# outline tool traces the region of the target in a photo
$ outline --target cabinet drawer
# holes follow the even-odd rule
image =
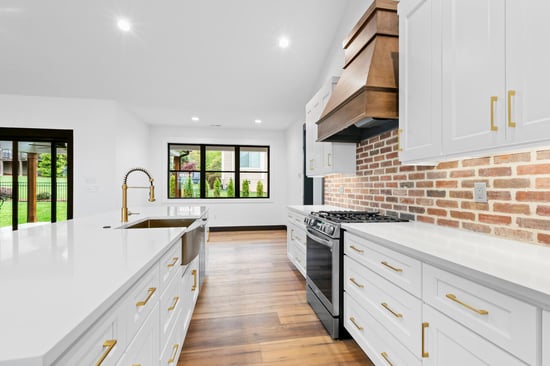
[[[103,359],[102,366],[106,366],[115,365],[124,352],[128,344],[128,339],[126,331],[128,318],[127,313],[127,309],[123,303],[116,305],[89,330],[74,344],[68,349],[66,353],[53,364],[55,366],[96,365],[99,361]]]
[[[185,311],[179,313],[176,322],[177,326],[173,327],[169,335],[165,344],[161,344],[161,353],[159,365],[162,366],[177,366],[179,357],[183,343],[183,321],[182,317]]]
[[[304,249],[298,244],[294,242],[290,242],[288,248],[288,255],[290,260],[305,278],[306,275],[306,254]]]
[[[157,302],[160,295],[159,286],[159,273],[158,266],[152,266],[154,267],[150,270],[133,286],[125,297],[128,301],[126,303],[127,309],[127,313],[129,317],[128,328],[128,334],[131,339],[142,325],[145,320]]]
[[[364,310],[354,298],[347,293],[344,293],[344,326],[372,361],[375,365],[412,366],[421,365],[420,359],[418,359],[406,348],[385,328],[366,311]],[[420,337],[420,324],[418,327],[418,337]]]
[[[173,278],[165,292],[161,295],[160,302],[160,344],[165,344],[172,328],[173,328],[176,320],[184,305],[184,300],[182,294],[181,280],[180,282],[178,277],[181,277],[182,268],[180,267],[178,272],[174,278]]]
[[[415,355],[421,355],[421,341],[418,330],[422,320],[422,306],[421,301],[360,264],[346,255],[344,259],[344,288],[346,292],[360,303],[362,308],[383,325]]]
[[[423,300],[456,321],[462,324],[532,365],[537,364],[537,345],[538,341],[537,322],[537,308],[514,298],[479,284],[428,265],[424,264],[423,269],[424,278],[423,291]]]
[[[305,252],[307,240],[306,230],[296,226],[290,226],[290,239],[303,249]]]
[[[417,260],[392,250],[350,233],[344,231],[344,253],[351,257],[388,280],[417,297],[421,297],[421,262]]]
[[[161,292],[164,290],[177,271],[181,266],[181,243],[179,243],[170,248],[169,250],[161,259],[159,262],[160,285]]]
[[[292,211],[288,211],[288,215],[287,216],[290,224],[291,223],[297,225],[298,227],[305,228],[304,222],[305,216],[305,215],[297,213]]]
[[[151,312],[141,328],[140,328],[121,359],[116,366],[153,365],[157,365],[159,357],[159,329],[158,324],[159,318],[158,303]]]

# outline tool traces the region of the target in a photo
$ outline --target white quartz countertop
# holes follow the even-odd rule
[[[76,337],[91,325],[156,261],[182,236],[187,228],[120,229],[120,211],[53,224],[38,225],[14,231],[9,228],[0,229],[0,366],[39,365],[53,361]],[[137,222],[147,218],[164,218],[169,217],[198,218],[207,212],[204,207],[192,206],[156,206],[144,208],[133,208],[140,215],[130,216],[129,223]]]
[[[470,278],[494,285],[516,296],[528,299],[546,308],[550,307],[550,247],[515,241],[469,231],[416,222],[406,222],[404,223],[379,223],[343,224],[343,228],[347,231],[399,251],[433,265],[444,264],[446,268]]]

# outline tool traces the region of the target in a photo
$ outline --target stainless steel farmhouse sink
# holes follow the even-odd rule
[[[154,228],[159,228],[182,227],[189,227],[197,219],[147,219],[124,227],[122,228],[127,229],[133,229]]]

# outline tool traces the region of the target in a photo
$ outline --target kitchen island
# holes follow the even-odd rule
[[[13,231],[7,229],[0,229],[0,280],[2,291],[0,310],[0,365],[21,366],[53,365],[78,339],[111,310],[144,275],[150,271],[169,250],[180,243],[187,228],[121,229],[120,213],[119,211],[52,224],[44,224]],[[130,224],[149,218],[205,218],[208,212],[204,207],[172,206],[156,206],[136,209],[141,214],[130,217]]]

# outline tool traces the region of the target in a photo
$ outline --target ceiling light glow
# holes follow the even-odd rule
[[[279,47],[284,49],[289,47],[290,43],[290,41],[287,37],[283,36],[279,38],[279,43],[278,41]]]
[[[195,116],[193,116],[192,119],[191,117],[192,121],[196,121],[194,122],[199,121],[199,117]]]
[[[255,119],[254,122],[257,124],[261,124],[262,122],[263,121],[259,119]]]
[[[131,31],[132,27],[132,25],[130,21],[128,19],[124,18],[118,18],[117,22],[117,26],[120,30],[124,32],[128,32]]]

